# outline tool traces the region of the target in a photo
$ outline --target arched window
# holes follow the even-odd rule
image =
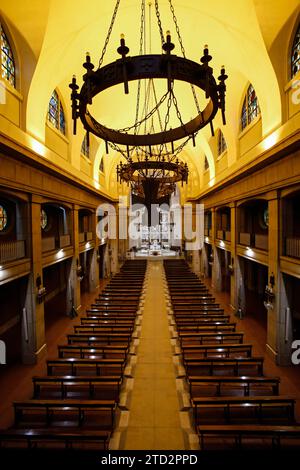
[[[207,158],[205,154],[204,161],[204,171],[205,171],[209,169],[209,163]]]
[[[1,47],[1,77],[8,81],[14,88],[16,79],[15,74],[15,63],[11,47],[1,24],[0,22],[1,40],[0,39]]]
[[[291,55],[291,77],[295,76],[300,70],[300,23],[299,23],[295,36],[292,48]]]
[[[81,153],[87,157],[88,158],[90,158],[90,150],[89,143],[87,138],[87,134],[86,133],[82,143],[81,149]]]
[[[1,205],[0,206],[0,232],[4,231],[7,227],[8,221],[8,217],[6,209]]]
[[[100,172],[104,173],[104,162],[103,157],[100,162],[99,169]]]
[[[65,117],[63,107],[58,95],[56,91],[54,90],[52,94],[49,102],[48,113],[48,119],[51,124],[63,134],[65,135],[66,126],[65,123]]]
[[[218,156],[219,156],[227,149],[227,145],[223,134],[221,130],[220,130],[218,134]]]
[[[257,96],[255,91],[252,85],[250,84],[249,86],[243,103],[241,117],[241,126],[242,130],[254,120],[260,113],[260,109]]]

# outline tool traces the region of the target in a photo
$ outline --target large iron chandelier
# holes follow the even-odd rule
[[[145,0],[141,0],[140,47],[140,55],[132,57],[128,56],[129,51],[123,34],[117,51],[122,58],[102,67],[104,57],[121,0],[117,0],[97,70],[95,70],[88,52],[83,66],[86,70],[80,92],[74,75],[70,85],[72,106],[73,130],[75,135],[77,119],[80,118],[86,131],[88,141],[90,132],[105,141],[107,154],[110,147],[123,156],[127,163],[120,162],[117,168],[118,180],[128,182],[135,193],[146,198],[152,190],[151,200],[174,191],[176,181],[187,182],[189,168],[176,158],[191,139],[194,146],[196,137],[200,129],[210,124],[212,135],[214,135],[213,120],[218,110],[221,109],[223,124],[225,124],[225,81],[227,77],[223,66],[217,83],[213,75],[213,69],[208,65],[212,59],[206,44],[200,64],[187,59],[172,0],[168,0],[179,43],[181,47],[182,57],[172,54],[174,47],[169,30],[164,37],[158,0],[154,2],[163,53],[159,54],[147,53],[145,46]],[[90,110],[95,96],[116,85],[123,83],[125,94],[129,94],[130,82],[138,81],[135,120],[132,125],[119,129],[108,127],[96,120]],[[184,123],[176,96],[174,84],[177,80],[190,85],[195,104],[196,116]],[[166,91],[158,100],[155,86],[154,79],[166,79]],[[208,103],[202,110],[197,99],[196,89],[202,90]],[[141,82],[147,80],[143,106],[141,106]],[[171,109],[177,119],[177,124],[173,129],[170,125],[170,117]],[[163,117],[162,112],[163,103],[166,109]],[[152,2],[148,2],[150,9]]]

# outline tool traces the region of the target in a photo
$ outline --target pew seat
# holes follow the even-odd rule
[[[47,363],[47,375],[53,375],[54,371],[61,371],[62,374],[70,373],[70,375],[77,375],[77,371],[80,371],[82,374],[87,373],[100,376],[101,375],[118,375],[122,376],[124,371],[125,363],[125,359],[98,359],[66,358],[60,358],[56,359],[48,359],[46,363]]]
[[[96,427],[100,430],[111,429],[113,428],[116,403],[114,400],[75,400],[71,399],[59,400],[46,400],[48,399],[39,400],[17,401],[13,403],[15,420],[15,427],[35,426],[39,427],[44,426],[81,427],[91,428]]]
[[[221,376],[188,376],[189,391],[191,398],[195,398],[199,396],[208,396],[212,395],[217,396],[227,396],[231,394],[241,394],[245,396],[256,394],[262,395],[262,390],[264,395],[268,394],[275,395],[279,395],[279,388],[280,378],[276,377],[254,376]]]
[[[207,445],[207,440],[215,439],[213,443],[209,448],[210,450],[224,448],[228,449],[228,439],[234,443],[235,447],[239,448],[248,446],[249,447],[265,447],[266,445],[265,438],[270,441],[271,448],[281,448],[283,444],[290,446],[292,445],[300,447],[300,425],[288,426],[290,425],[263,425],[249,424],[245,425],[241,424],[229,425],[210,425],[202,424],[197,426],[197,431],[199,438],[199,442],[201,450],[204,450]],[[262,439],[264,440],[262,445]]]
[[[295,399],[288,396],[258,396],[253,395],[249,396],[231,396],[195,397],[191,399],[195,421],[198,425],[201,422],[219,423],[222,419],[227,423],[233,423],[237,422],[244,423],[251,422],[260,423],[266,421],[275,422],[278,424],[285,422],[290,424],[295,422],[294,410],[295,406]]]
[[[101,399],[115,400],[118,404],[122,379],[120,376],[93,376],[89,377],[85,376],[35,376],[32,378],[33,384],[33,398],[37,399],[44,398],[58,398],[62,399],[69,398],[74,398],[76,394],[76,398],[91,399]]]
[[[89,449],[89,447],[98,449],[99,444],[104,450],[108,450],[108,448],[111,431],[107,430],[86,430],[82,429],[78,430],[65,430],[61,428],[40,428],[42,429],[34,428],[32,429],[16,429],[0,430],[0,447],[2,451],[5,448],[16,448],[24,447],[30,449],[49,447],[54,449],[61,448],[62,446],[68,449],[77,447],[82,448],[82,444]]]

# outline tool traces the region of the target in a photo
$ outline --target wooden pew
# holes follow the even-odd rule
[[[244,332],[229,332],[217,331],[210,333],[204,333],[200,332],[190,333],[192,332],[184,332],[179,334],[178,338],[181,346],[187,343],[190,344],[217,344],[232,343],[236,343],[243,344]]]
[[[81,325],[97,324],[100,325],[114,325],[134,327],[134,326],[136,319],[135,316],[131,319],[116,317],[112,318],[103,316],[103,317],[92,316],[88,317],[89,316],[85,317],[81,317],[80,322],[81,320]]]
[[[222,411],[221,415],[227,423],[231,422],[234,419],[239,419],[239,412],[251,411],[255,411],[253,418],[248,414],[246,418],[261,424],[265,418],[264,413],[265,412],[275,408],[277,413],[281,411],[280,418],[276,415],[276,420],[280,419],[285,421],[288,423],[294,423],[295,419],[294,415],[295,399],[288,396],[233,396],[219,397],[196,397],[191,400],[193,408],[195,423],[199,424],[199,412],[205,413],[209,414],[209,409],[214,414],[216,419],[220,420],[220,413],[217,414],[218,409]],[[272,416],[268,413],[268,418],[272,420]]]
[[[117,323],[118,324],[110,325],[95,324],[81,325],[75,325],[73,326],[75,334],[88,333],[101,333],[103,332],[108,334],[111,333],[120,333],[131,334],[133,331],[133,327],[135,326],[124,326],[120,325]]]
[[[68,344],[99,345],[103,345],[101,346],[118,344],[123,345],[129,345],[131,340],[132,336],[131,334],[115,333],[96,333],[92,334],[88,333],[82,333],[80,334],[68,334],[67,337]]]
[[[116,322],[120,320],[123,321],[131,321],[135,322],[136,319],[138,315],[135,313],[130,313],[124,312],[120,314],[119,314],[115,312],[111,312],[95,310],[90,310],[86,311],[86,317],[81,317],[83,318],[104,320],[107,319],[112,321],[116,321]]]
[[[114,308],[100,307],[95,305],[97,304],[91,304],[96,306],[86,310],[86,314],[98,315],[107,316],[111,316],[115,315],[119,317],[124,316],[136,317],[137,315],[137,309],[135,308],[129,307],[124,310],[122,310],[112,307]]]
[[[187,324],[176,324],[177,331],[179,336],[183,335],[184,333],[211,332],[215,331],[222,332],[235,332],[236,330],[236,323],[228,323],[212,322],[208,324],[200,324],[198,323],[186,325]]]
[[[241,377],[233,376],[189,376],[188,378],[190,397],[194,398],[202,396],[201,390],[205,387],[207,397],[207,388],[213,389],[214,395],[219,396],[226,396],[233,391],[242,391],[243,395],[247,396],[251,395],[255,392],[260,391],[258,392],[264,391],[263,395],[269,394],[274,395],[279,395],[279,390],[280,378],[276,377],[254,376],[239,376]]]
[[[97,376],[104,375],[118,375],[122,376],[124,371],[125,365],[125,359],[109,359],[105,358],[97,359],[88,358],[90,359],[74,358],[59,358],[57,359],[49,359],[46,361],[47,367],[47,375],[53,375],[53,370],[60,370],[64,371],[64,375],[66,375],[65,371],[67,370],[71,375],[77,375],[78,369],[84,376],[83,371],[87,371],[92,374]]]
[[[185,361],[186,372],[186,376],[205,375],[232,375],[236,376],[245,375],[263,376],[263,369],[264,357],[253,356],[255,357],[221,358],[202,358],[196,361]]]
[[[126,360],[129,350],[128,346],[117,346],[119,345],[102,347],[65,345],[58,345],[58,358],[71,357],[88,358],[91,356],[98,358],[117,358]]]
[[[203,314],[205,315],[194,316],[194,315],[190,316],[186,316],[174,315],[174,319],[176,323],[177,326],[181,326],[206,325],[217,323],[222,324],[229,324],[230,322],[230,315],[222,315],[215,314],[217,315],[209,314],[211,315]]]
[[[252,344],[244,343],[242,344],[225,344],[221,345],[217,344],[200,345],[188,344],[182,346],[181,349],[182,353],[183,361],[190,361],[208,357],[209,358],[218,357],[222,358],[237,357],[245,356],[246,357],[252,357]]]
[[[67,430],[63,428],[46,428],[41,429],[34,428],[30,429],[16,429],[0,430],[0,448],[18,448],[25,445],[29,449],[34,449],[42,447],[44,444],[53,449],[61,448],[62,443],[66,449],[71,449],[79,445],[80,447],[83,443],[85,448],[90,446],[98,448],[99,444],[104,450],[108,450],[108,448],[111,431],[105,430],[86,430],[82,429],[74,430]]]
[[[203,314],[224,314],[224,309],[219,307],[201,305],[199,306],[190,306],[186,307],[182,305],[180,306],[173,305],[172,308],[174,315],[186,315],[188,316],[195,315],[195,316]]]
[[[270,439],[273,450],[282,448],[282,441],[290,443],[292,441],[299,449],[300,443],[300,426],[272,425],[241,424],[229,425],[212,425],[200,424],[197,428],[201,450],[205,450],[205,438],[215,438],[215,442],[214,449],[218,449],[223,444],[228,447],[228,443],[224,443],[224,439],[228,438],[235,443],[237,448],[241,448],[251,439],[251,447],[255,446],[253,439],[260,445],[262,439]]]
[[[59,418],[62,425],[67,427],[69,422],[71,426],[76,426],[80,427],[89,426],[97,427],[100,430],[109,429],[110,431],[113,427],[116,404],[115,400],[74,400],[70,399],[60,400],[45,400],[39,400],[17,401],[13,403],[14,409],[16,427],[33,425],[38,423],[47,426],[51,426],[55,417],[57,421]],[[98,414],[100,419],[94,421]],[[69,420],[73,417],[73,422]],[[91,421],[89,417],[93,418]]]
[[[48,398],[58,398],[63,399],[68,398],[68,395],[74,395],[75,392],[86,395],[86,398],[93,399],[101,397],[101,399],[106,399],[115,400],[118,404],[122,377],[118,376],[37,376],[32,377],[33,385],[33,399]]]

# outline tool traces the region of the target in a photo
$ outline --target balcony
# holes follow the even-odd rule
[[[239,242],[241,245],[245,245],[250,247],[251,245],[251,234],[249,233],[245,233],[241,232],[240,234],[239,232]]]
[[[231,240],[231,232],[229,231],[225,231],[225,241],[226,241],[230,242]]]
[[[296,238],[286,238],[285,241],[285,246],[284,255],[290,257],[296,258],[300,258],[300,239]]]
[[[25,242],[24,240],[20,240],[18,241],[14,241],[1,243],[0,246],[0,263],[3,263],[25,258],[26,251],[25,248]]]
[[[71,245],[71,238],[69,234],[65,235],[63,235],[59,237],[59,246],[60,248],[64,248]]]
[[[267,251],[268,249],[268,235],[263,234],[245,233],[241,232],[240,234],[239,232],[239,243],[246,246],[255,248]]]
[[[224,231],[222,230],[217,230],[217,239],[223,240],[224,238]]]
[[[254,244],[255,248],[261,249],[264,250],[268,250],[268,235],[255,234],[254,237]]]
[[[88,242],[93,240],[93,232],[82,232],[80,233],[79,234],[79,243],[81,243]]]
[[[45,252],[51,251],[56,249],[55,238],[56,237],[48,237],[46,238],[42,238],[42,250],[43,254]]]

